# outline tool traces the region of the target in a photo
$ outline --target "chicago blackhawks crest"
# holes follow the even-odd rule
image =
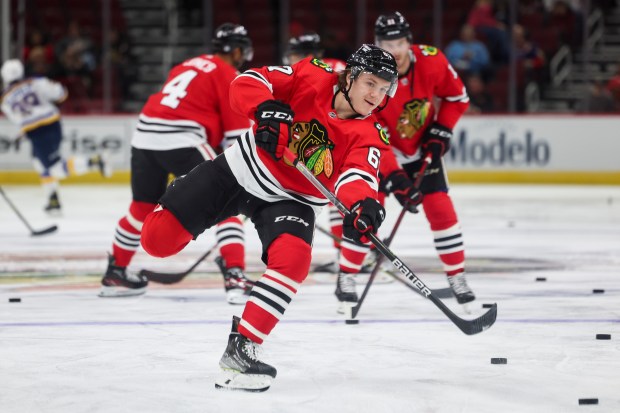
[[[402,139],[411,139],[419,129],[421,129],[426,122],[430,109],[431,104],[427,98],[421,99],[414,99],[406,103],[400,115],[396,129]]]
[[[317,176],[323,172],[327,178],[331,177],[334,171],[332,152],[334,148],[334,143],[327,138],[327,133],[324,127],[314,119],[309,122],[296,122],[292,127],[292,140],[288,148],[299,156],[297,157]]]

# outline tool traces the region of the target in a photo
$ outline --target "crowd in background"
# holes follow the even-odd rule
[[[523,0],[518,2],[518,21],[524,24],[509,25],[509,0],[476,0],[460,30],[459,35],[443,47],[444,53],[466,83],[471,100],[470,113],[487,113],[505,109],[505,102],[498,102],[498,87],[505,88],[512,41],[514,41],[517,63],[517,87],[522,90],[530,81],[542,86],[549,82],[549,53],[564,43],[575,50],[580,47],[584,19],[580,0]],[[63,108],[64,112],[79,112],[84,108],[75,106],[71,102],[100,99],[102,62],[106,57],[111,65],[114,90],[113,94],[117,101],[131,99],[131,85],[137,78],[130,40],[124,31],[115,29],[110,33],[108,49],[88,35],[88,28],[81,27],[77,20],[70,20],[63,36],[53,43],[44,28],[29,28],[25,46],[21,55],[28,75],[43,75],[58,80],[69,88],[71,98]],[[577,107],[577,111],[602,112],[620,112],[620,63],[618,73],[608,82],[593,82],[589,87],[589,95],[583,98],[586,103]],[[327,33],[322,39],[326,57],[340,58],[347,55],[355,46],[341,43],[338,38]],[[552,36],[533,38],[527,26],[540,25],[554,30]],[[305,30],[315,30],[293,21],[290,27],[290,35],[298,35]],[[517,111],[524,111],[524,103],[522,97],[517,101]],[[108,50],[108,56],[103,56],[103,50]],[[612,4],[613,0],[599,2]],[[118,112],[121,107],[117,106],[113,109]]]

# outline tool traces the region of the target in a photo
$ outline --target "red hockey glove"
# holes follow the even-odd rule
[[[277,160],[282,158],[284,150],[289,144],[291,140],[291,129],[294,113],[289,105],[277,100],[268,100],[258,105],[255,115],[258,125],[256,130],[255,139],[256,145],[267,151]]]
[[[425,131],[421,141],[422,143],[422,151],[425,153],[431,152],[433,156],[433,159],[440,159],[449,149],[452,136],[452,130],[435,122],[428,127]]]
[[[415,187],[413,183],[409,178],[404,170],[400,169],[393,172],[381,181],[381,187],[382,191],[388,194],[393,193],[400,204],[404,207],[406,207],[409,212],[416,213],[418,212],[417,206],[422,202],[423,196],[419,189]]]
[[[343,236],[348,239],[358,242],[367,242],[367,240],[363,235],[370,231],[376,234],[376,232],[385,218],[385,209],[378,201],[372,198],[367,198],[353,204],[350,214],[345,215],[343,221]]]

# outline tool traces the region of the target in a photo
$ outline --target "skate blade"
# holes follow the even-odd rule
[[[106,298],[111,297],[126,297],[142,295],[146,292],[146,287],[141,288],[137,289],[128,289],[123,287],[109,286],[102,286],[98,295],[100,297]]]
[[[223,370],[219,377],[215,380],[215,388],[217,389],[237,391],[256,392],[263,392],[269,389],[272,383],[273,379],[271,376],[266,375],[244,374],[240,372],[231,370]]]
[[[249,295],[245,294],[244,290],[240,289],[233,289],[226,292],[227,300],[227,302],[232,305],[242,305],[246,304],[247,300],[249,299]]]

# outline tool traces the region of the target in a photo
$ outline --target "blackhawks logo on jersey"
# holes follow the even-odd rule
[[[315,65],[330,73],[333,73],[333,69],[332,67],[321,60],[317,58],[313,58],[311,61],[311,63]]]
[[[296,122],[292,128],[292,141],[289,146],[289,149],[297,154],[299,159],[313,172],[315,176],[324,173],[328,179],[331,177],[334,171],[332,152],[335,144],[329,140],[325,128],[314,119],[309,122]]]
[[[400,115],[396,129],[402,139],[411,139],[425,124],[430,110],[431,104],[427,98],[421,99],[414,99],[406,103],[403,110]]]
[[[434,56],[438,54],[438,50],[436,47],[427,45],[420,44],[419,47],[421,51],[424,56]]]
[[[390,143],[389,140],[389,136],[387,131],[377,122],[375,122],[375,126],[378,130],[379,132],[379,136],[382,142],[383,142],[387,145],[391,144]]]

